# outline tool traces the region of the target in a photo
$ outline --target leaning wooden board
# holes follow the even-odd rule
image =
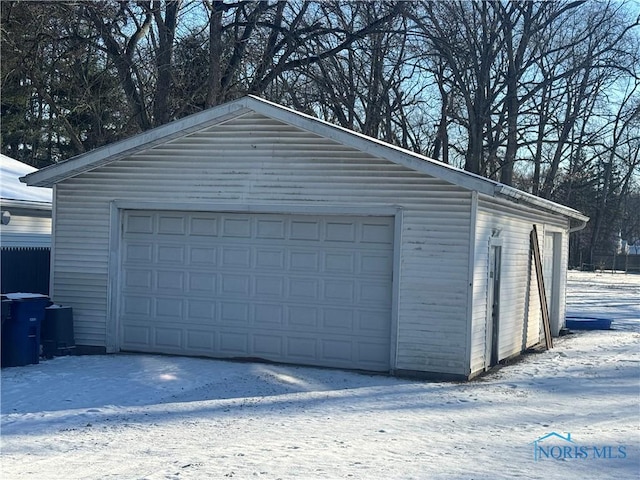
[[[542,314],[546,348],[549,349],[553,348],[553,342],[550,329],[550,321],[545,289],[544,282],[542,265],[536,225],[534,223],[533,228],[530,234],[531,246],[533,253],[535,267]]]

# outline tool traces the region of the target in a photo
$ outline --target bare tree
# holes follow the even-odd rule
[[[388,19],[384,23],[378,22],[378,27],[367,35],[355,40],[351,47],[337,54],[324,58],[315,64],[300,67],[289,75],[282,75],[280,80],[288,85],[282,99],[304,110],[309,111],[337,124],[398,145],[418,151],[425,150],[422,119],[416,115],[425,86],[418,76],[413,52],[410,48],[407,31],[408,21],[407,16],[395,13],[399,7],[403,13],[410,4],[391,4],[387,6],[365,2],[354,2],[345,6],[334,4],[321,4],[325,17],[333,19],[332,26],[339,31],[354,31],[361,25],[371,25],[381,17]],[[322,50],[328,47],[318,47]]]
[[[112,141],[127,127],[118,126],[115,117],[128,117],[114,111],[122,108],[123,100],[115,69],[100,49],[84,40],[92,29],[76,6],[63,3],[49,4],[34,2],[2,2],[0,6],[2,17],[2,61],[0,65],[2,72],[2,121],[3,152],[39,167]]]
[[[456,111],[447,112],[466,129],[465,170],[482,175],[486,173],[486,158],[484,154],[485,132],[495,99],[499,93],[497,81],[491,74],[500,58],[501,41],[500,18],[490,2],[424,2],[414,17],[422,38],[427,44],[426,56],[436,55],[437,59],[435,63],[439,68],[446,67],[446,73],[439,78],[446,79],[450,89],[459,96],[464,107],[464,113]],[[441,84],[441,91],[447,88]]]
[[[307,2],[303,1],[283,2],[258,1],[254,2],[213,2],[209,5],[210,11],[209,41],[210,59],[209,92],[206,100],[209,106],[246,93],[262,94],[287,72],[298,72],[347,50],[358,40],[375,32],[390,19],[395,17],[402,8],[401,2],[391,3],[389,9],[377,9],[383,11],[378,15],[371,15],[366,23],[343,25],[334,25],[334,18],[348,7],[339,2]]]

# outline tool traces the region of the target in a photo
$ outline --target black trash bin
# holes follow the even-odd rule
[[[9,302],[9,308],[2,320],[1,341],[2,353],[1,357],[2,367],[22,366],[39,363],[40,349],[40,330],[46,308],[50,303],[49,297],[38,294],[8,294],[5,302]]]
[[[50,358],[57,356],[69,355],[74,353],[75,346],[72,307],[57,305],[53,304],[45,309],[45,314],[41,329],[41,333],[42,353],[45,358]]]

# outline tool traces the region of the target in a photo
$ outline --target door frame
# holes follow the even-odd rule
[[[500,303],[502,264],[502,255],[503,243],[502,238],[494,236],[489,239],[489,244],[487,262],[487,299],[485,325],[485,344],[484,365],[485,371],[498,364],[499,360],[500,309]]]
[[[391,371],[396,369],[398,350],[399,300],[401,254],[404,209],[400,206],[374,205],[360,207],[356,206],[328,205],[318,206],[296,205],[282,205],[219,203],[204,203],[177,202],[170,204],[156,202],[121,200],[117,199],[110,202],[110,227],[109,250],[109,281],[107,287],[106,353],[116,353],[120,351],[121,335],[120,317],[122,278],[122,267],[121,251],[123,243],[125,210],[200,212],[223,213],[241,213],[287,215],[387,217],[394,217],[393,259],[391,287],[390,352],[389,365]]]
[[[545,228],[544,233],[544,237],[545,241],[542,245],[546,246],[546,235],[552,235],[553,253],[551,260],[552,264],[551,273],[551,285],[547,295],[547,299],[551,332],[552,336],[558,336],[562,323],[560,316],[561,269],[563,231],[549,228]],[[543,260],[547,253],[546,248],[543,252]],[[545,277],[545,287],[547,284]]]

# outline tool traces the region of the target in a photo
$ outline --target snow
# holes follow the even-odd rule
[[[48,298],[46,295],[34,293],[29,293],[17,292],[15,293],[11,293],[3,294],[3,296],[10,300],[33,299],[44,299]]]
[[[39,202],[52,203],[52,190],[49,188],[28,186],[20,182],[19,178],[36,171],[37,169],[4,155],[0,154],[0,197],[3,199],[33,202]]]
[[[579,332],[556,339],[553,350],[529,355],[477,380],[465,383],[429,382],[336,370],[153,355],[121,355],[62,357],[29,366],[2,370],[1,438],[2,479],[186,479],[245,478],[282,479],[351,478],[374,479],[406,478],[465,479],[534,478],[557,479],[575,478],[622,479],[638,478],[640,471],[640,305],[640,275],[569,272],[568,312],[573,315],[613,318],[612,330]],[[569,434],[575,446],[610,448],[616,458],[534,458],[534,441],[553,432],[556,440]]]

